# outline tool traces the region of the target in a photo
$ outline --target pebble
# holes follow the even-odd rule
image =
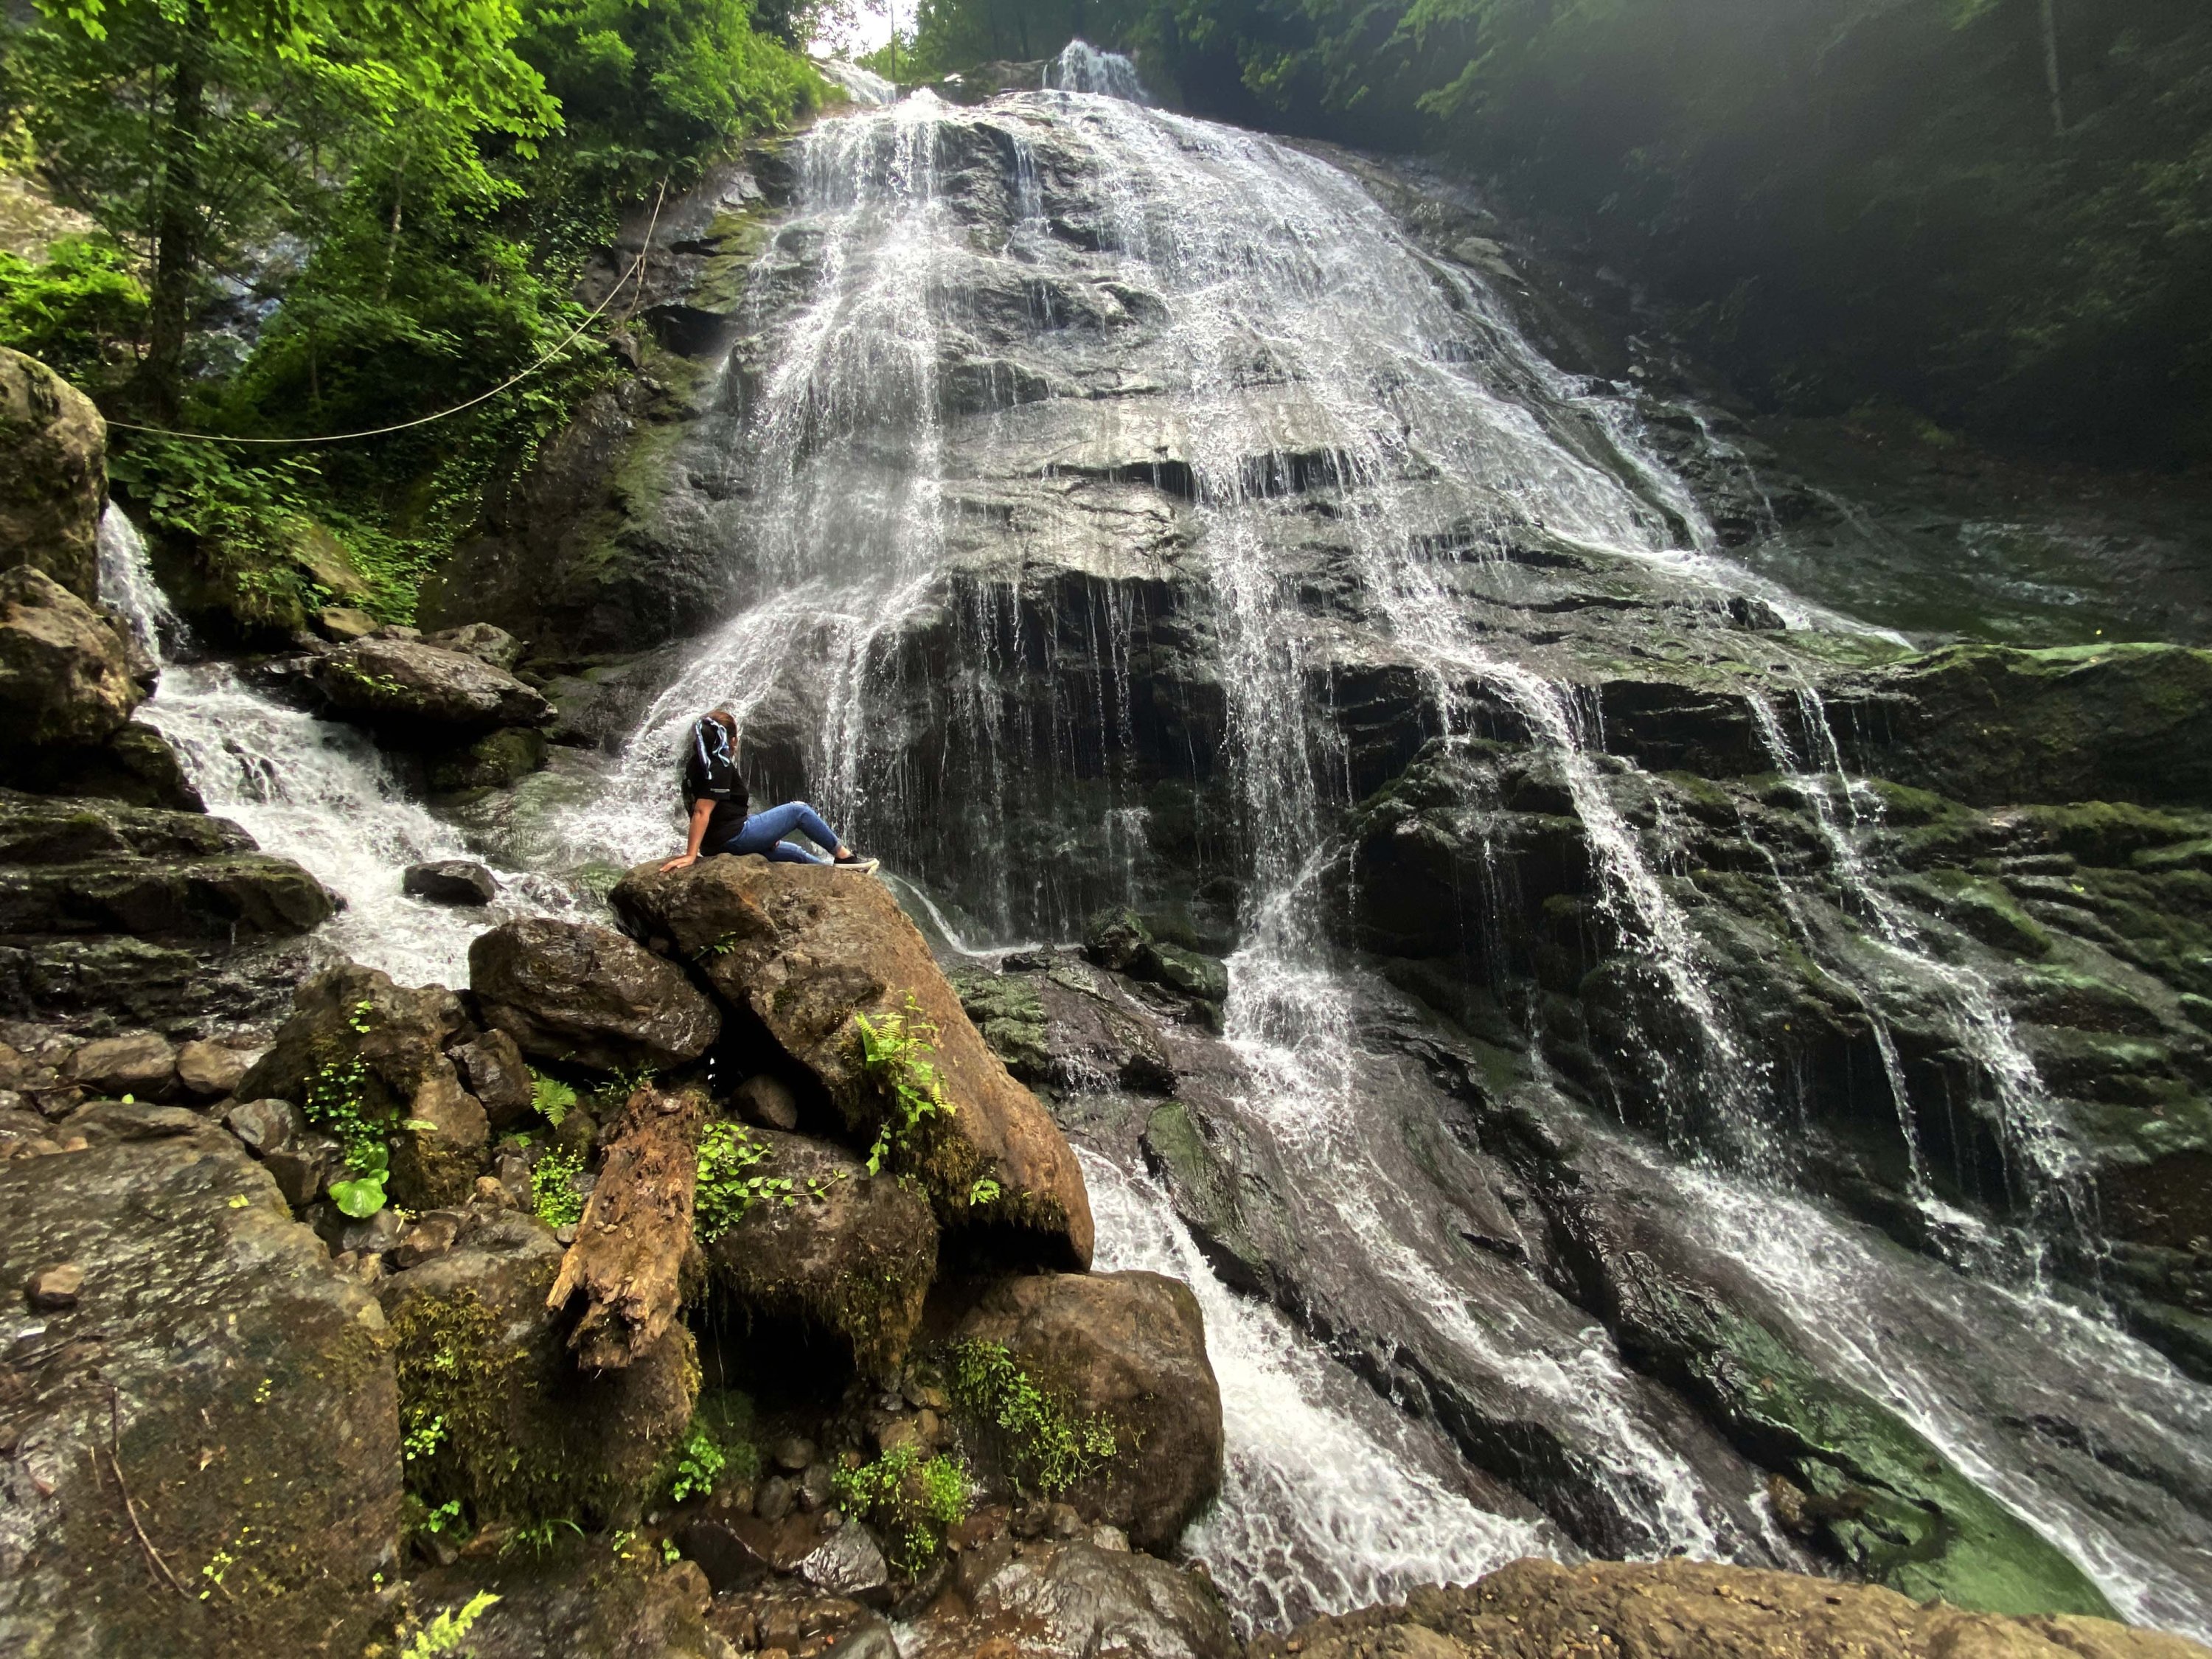
[[[76,1307],[84,1281],[83,1270],[74,1262],[59,1262],[35,1269],[25,1284],[24,1293],[32,1308],[46,1310],[60,1310]]]

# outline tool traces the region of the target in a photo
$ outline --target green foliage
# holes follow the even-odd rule
[[[748,1396],[736,1390],[716,1389],[702,1394],[684,1437],[665,1462],[653,1485],[672,1502],[681,1503],[692,1497],[708,1495],[724,1477],[749,1481],[757,1477],[761,1466],[759,1453],[750,1437],[754,1410]]]
[[[442,1610],[431,1623],[416,1633],[401,1651],[400,1659],[436,1659],[436,1656],[458,1655],[462,1644],[479,1618],[502,1598],[489,1591],[478,1591],[460,1608]]]
[[[935,1060],[934,1041],[940,1029],[926,1018],[914,993],[908,993],[902,1010],[889,1012],[874,1019],[855,1013],[863,1073],[874,1084],[886,1107],[884,1118],[866,1158],[869,1175],[878,1175],[887,1163],[905,1160],[915,1153],[917,1140],[931,1121],[956,1110],[945,1096]]]
[[[1049,1498],[1098,1471],[1121,1450],[1119,1431],[1103,1416],[1079,1413],[1027,1374],[1002,1344],[961,1340],[949,1350],[951,1393],[956,1405],[994,1437],[1008,1474],[1019,1487],[1032,1488]]]
[[[574,1180],[584,1171],[583,1153],[555,1146],[545,1149],[531,1173],[534,1213],[541,1222],[556,1229],[577,1224],[583,1214],[584,1199],[574,1191]]]
[[[357,1054],[327,1054],[307,1079],[301,1104],[308,1123],[340,1140],[344,1149],[349,1177],[329,1183],[329,1194],[343,1213],[357,1219],[374,1215],[386,1202],[386,1185],[390,1171],[389,1119],[371,1110],[367,1100],[368,1074],[365,1060]],[[372,1004],[363,1000],[350,1012],[349,1024],[357,1035],[367,1033]]]
[[[792,1179],[768,1175],[759,1169],[772,1156],[770,1146],[738,1124],[719,1122],[709,1126],[702,1135],[697,1152],[697,1180],[695,1197],[694,1232],[702,1243],[712,1243],[760,1202],[781,1202],[789,1206],[798,1201]]]
[[[556,1129],[577,1102],[577,1093],[571,1085],[532,1068],[532,1108]]]
[[[0,261],[0,338],[26,345],[138,418],[242,437],[306,436],[386,427],[441,411],[538,363],[586,318],[572,290],[623,211],[684,185],[746,134],[787,122],[813,102],[819,83],[802,57],[754,25],[744,0],[41,0],[0,52],[0,101],[58,199],[92,216],[106,236],[59,247],[46,266]],[[289,631],[320,602],[284,559],[285,524],[307,516],[338,530],[373,588],[368,607],[385,621],[412,621],[417,586],[477,522],[486,488],[523,466],[615,368],[601,342],[611,319],[496,398],[434,424],[324,449],[242,452],[115,431],[115,470],[129,499],[211,568],[204,609],[234,611],[246,633]],[[252,301],[279,301],[241,357],[236,335],[193,332],[243,276]],[[124,254],[152,240],[143,271]]]
[[[550,1552],[560,1541],[562,1528],[578,1536],[583,1536],[583,1528],[574,1521],[564,1517],[550,1517],[519,1525],[501,1545],[501,1556],[526,1553],[534,1556],[542,1556]]]
[[[136,361],[131,347],[143,336],[148,302],[127,250],[104,235],[61,238],[54,243],[45,263],[35,264],[13,253],[0,252],[0,344],[34,356],[80,386],[98,388]]]
[[[849,1513],[876,1526],[887,1540],[891,1565],[908,1577],[917,1577],[936,1559],[948,1531],[966,1519],[969,1510],[969,1480],[958,1464],[941,1454],[923,1461],[911,1447],[901,1446],[857,1468],[838,1471],[834,1479],[838,1498]]]

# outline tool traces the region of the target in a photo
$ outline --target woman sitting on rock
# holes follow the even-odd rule
[[[684,770],[684,793],[690,818],[687,851],[661,865],[662,873],[690,866],[704,855],[758,854],[777,861],[829,864],[872,871],[878,861],[861,859],[836,836],[810,805],[795,801],[747,816],[748,791],[737,767],[737,719],[728,708],[717,708],[695,722]],[[781,838],[797,830],[825,850],[819,854]]]

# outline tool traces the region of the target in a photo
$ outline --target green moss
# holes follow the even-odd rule
[[[1043,1080],[1048,1072],[1048,1020],[1034,981],[1022,975],[977,972],[948,975],[966,1012],[988,1045],[1017,1079],[1033,1083]]]
[[[1983,943],[2017,956],[2040,957],[2049,953],[2052,942],[2048,932],[2027,915],[2002,882],[1944,867],[1916,877],[1908,885],[1917,890],[1949,921]]]
[[[2070,1559],[1960,1472],[1937,1449],[1899,1417],[1860,1392],[1822,1377],[1765,1327],[1697,1292],[1667,1285],[1656,1290],[1660,1309],[1656,1326],[1624,1334],[1638,1354],[1701,1401],[1736,1443],[1770,1468],[1778,1468],[1814,1500],[1802,1517],[1819,1541],[1869,1579],[1917,1599],[1938,1597],[1967,1609],[2025,1615],[2054,1613],[2115,1616],[2105,1597]]]
[[[918,1577],[941,1553],[946,1534],[968,1517],[969,1483],[963,1469],[949,1457],[939,1455],[923,1460],[911,1447],[901,1446],[857,1468],[840,1471],[835,1478],[837,1494],[848,1512],[874,1526],[888,1542],[890,1565],[908,1577]]]

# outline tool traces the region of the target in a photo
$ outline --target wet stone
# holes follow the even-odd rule
[[[295,1148],[306,1131],[304,1119],[299,1109],[289,1102],[273,1097],[240,1103],[225,1114],[222,1122],[251,1152],[264,1159],[277,1152]]]
[[[391,1253],[392,1265],[396,1271],[404,1271],[450,1251],[459,1237],[461,1218],[449,1212],[432,1212],[404,1226]]]
[[[771,1076],[762,1074],[747,1079],[736,1091],[734,1098],[740,1113],[747,1121],[787,1132],[795,1130],[799,1121],[798,1098],[787,1085]]]
[[[402,891],[432,902],[460,907],[480,907],[490,904],[498,895],[499,884],[490,871],[483,865],[471,860],[453,860],[422,862],[408,866],[402,874]]]
[[[42,1310],[58,1310],[76,1307],[84,1284],[85,1276],[82,1268],[76,1263],[64,1261],[43,1267],[34,1271],[25,1282],[24,1296],[33,1308]]]
[[[125,1094],[149,1098],[166,1091],[175,1077],[178,1054],[167,1041],[155,1033],[146,1032],[88,1042],[71,1055],[63,1069],[63,1077],[97,1092],[118,1097]]]
[[[761,1519],[773,1522],[781,1521],[791,1513],[795,1496],[793,1484],[783,1476],[772,1476],[763,1482],[755,1501],[755,1512]]]
[[[802,1474],[816,1459],[816,1447],[812,1442],[801,1437],[790,1437],[778,1443],[773,1452],[774,1460],[780,1469],[793,1474]]]
[[[177,1050],[176,1077],[188,1092],[201,1098],[218,1100],[233,1095],[254,1062],[259,1058],[259,1051],[201,1039],[185,1042]]]
[[[863,1527],[843,1528],[800,1563],[799,1576],[820,1592],[879,1603],[890,1599],[889,1568],[879,1547]]]

